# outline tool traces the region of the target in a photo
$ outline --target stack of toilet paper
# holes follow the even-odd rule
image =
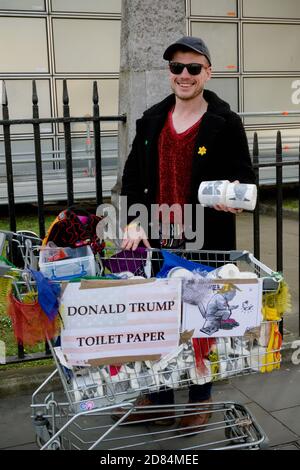
[[[257,188],[255,184],[235,183],[231,183],[227,180],[217,180],[215,181],[204,181],[200,184],[198,192],[198,201],[204,206],[211,207],[220,204],[237,209],[254,210],[256,205],[257,197]]]

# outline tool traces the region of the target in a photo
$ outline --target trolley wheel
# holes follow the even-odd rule
[[[58,436],[57,440],[59,443],[59,444],[55,441],[50,445],[49,450],[60,450],[61,446],[61,442],[59,437]],[[36,434],[36,443],[39,449],[43,447],[46,443],[48,441],[46,441]],[[52,429],[48,429],[48,430],[50,437],[50,439],[53,435]]]
[[[243,427],[251,426],[252,420],[247,418],[235,419],[235,422],[233,424],[233,416],[230,412],[226,412],[224,416],[225,424],[228,424],[228,427],[225,428],[225,437],[230,440],[229,445],[240,444],[250,443],[252,440],[250,436],[245,436],[245,431],[244,433]]]

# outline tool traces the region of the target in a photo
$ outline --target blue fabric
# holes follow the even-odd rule
[[[190,261],[186,259],[169,252],[165,250],[161,250],[162,255],[164,259],[163,265],[161,269],[156,276],[158,278],[165,278],[168,274],[171,269],[175,267],[181,267],[193,272],[209,272],[214,270],[215,268],[196,262]]]
[[[42,273],[31,269],[30,271],[36,282],[38,294],[38,301],[42,309],[51,321],[56,317],[58,313],[59,303],[58,299],[61,290],[60,285],[55,283],[51,283],[48,279],[44,277]]]

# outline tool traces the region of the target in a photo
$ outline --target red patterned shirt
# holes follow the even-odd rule
[[[170,206],[176,203],[182,207],[190,202],[191,194],[192,163],[195,145],[201,118],[191,127],[181,133],[177,133],[173,125],[172,115],[173,108],[169,113],[165,124],[160,135],[158,143],[158,152],[159,160],[158,162],[159,180],[156,203],[161,204],[166,204]]]

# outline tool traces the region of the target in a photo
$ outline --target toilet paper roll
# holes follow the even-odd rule
[[[169,272],[167,276],[169,278],[183,278],[192,279],[194,276],[192,272],[184,268],[177,267],[173,267]]]
[[[239,279],[254,279],[258,278],[257,274],[256,274],[253,272],[240,272],[239,275]]]
[[[230,181],[227,180],[218,180],[214,181],[204,181],[200,184],[198,192],[198,199],[200,203],[204,206],[213,206],[217,204],[225,204],[226,198],[227,187]]]
[[[234,183],[229,183],[227,186],[225,202],[225,205],[232,208],[249,210],[251,211],[255,209],[257,198],[257,189],[256,185],[252,184]]]
[[[207,278],[212,279],[235,279],[239,278],[241,273],[240,272],[237,266],[231,263],[229,263],[225,265],[220,267],[215,270],[208,273]]]

